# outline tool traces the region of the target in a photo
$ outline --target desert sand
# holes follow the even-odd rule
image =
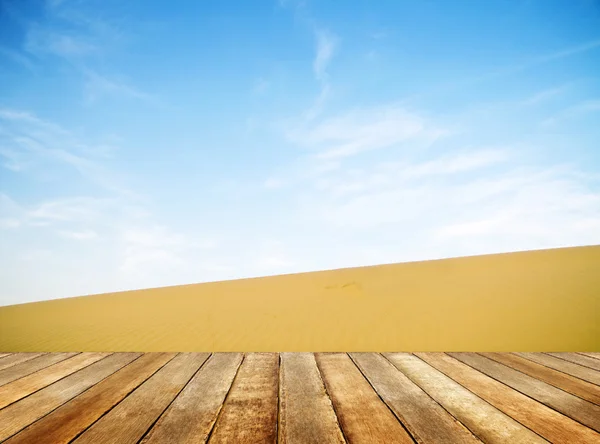
[[[0,351],[414,351],[600,351],[600,245],[395,264],[111,293],[0,307]]]

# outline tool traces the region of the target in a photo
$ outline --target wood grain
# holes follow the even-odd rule
[[[416,356],[406,353],[385,353],[384,355],[401,371],[439,403],[478,437],[486,443],[538,443],[547,441],[501,411],[486,402],[453,380],[437,370]]]
[[[591,429],[507,386],[444,353],[416,353],[416,355],[438,370],[442,372],[467,389],[551,442],[559,444],[563,444],[600,442],[600,435]]]
[[[243,358],[243,353],[214,353],[191,380],[144,438],[141,443],[204,443],[208,437]]]
[[[534,362],[519,356],[509,353],[482,353],[480,354],[501,363],[554,386],[589,401],[600,405],[600,386],[598,386]]]
[[[37,372],[24,377],[0,387],[0,408],[4,407],[73,373],[96,362],[111,354],[109,353],[82,353],[75,356],[45,368]]]
[[[516,354],[530,360],[554,369],[595,384],[600,386],[600,372],[556,357],[541,353],[528,353],[520,352]]]
[[[281,353],[280,382],[280,401],[278,433],[279,437],[278,442],[290,444],[299,443],[313,444],[328,443],[346,443],[339,425],[331,402],[327,394],[314,357],[313,353]]]
[[[0,358],[2,358],[11,354],[12,353],[0,353]]]
[[[5,356],[0,358],[0,371],[10,367],[42,355],[44,353],[15,353],[13,354],[9,354]]]
[[[0,371],[0,386],[1,386],[26,376],[51,365],[69,358],[76,355],[78,353],[49,353],[13,366]]]
[[[51,385],[5,408],[0,411],[0,441],[4,440],[71,399],[118,370],[141,355],[138,353],[117,353],[109,356],[79,371],[74,373]]]
[[[26,444],[30,443],[45,444],[66,444],[82,432],[108,411],[176,355],[175,353],[146,353],[81,394],[23,430],[4,443],[9,444]]]
[[[592,357],[586,356],[576,353],[546,353],[548,354],[562,359],[574,363],[600,371],[600,360]]]
[[[482,442],[445,410],[417,385],[382,356],[375,353],[350,353],[350,356],[380,396],[398,417],[417,442],[446,443],[479,443]]]
[[[593,358],[598,359],[600,360],[600,352],[578,352],[578,354],[579,354]]]
[[[212,434],[209,439],[209,443],[234,443],[238,444],[269,443],[276,443],[277,435],[278,390],[279,358],[278,353],[250,353],[245,356],[216,422]]]
[[[316,353],[316,361],[344,434],[349,443],[414,443],[413,439],[386,405],[379,397],[347,354],[343,353]]]
[[[486,357],[475,353],[448,353],[453,357],[497,380],[566,415],[595,430],[600,432],[600,407],[537,379],[520,372]]]
[[[80,444],[85,443],[137,443],[168,406],[196,372],[208,358],[209,353],[183,353],[176,356],[120,403],[95,423],[73,442]]]

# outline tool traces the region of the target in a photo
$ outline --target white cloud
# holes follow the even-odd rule
[[[83,241],[96,239],[99,237],[97,232],[93,230],[89,229],[85,229],[77,231],[59,231],[59,234],[64,237],[67,238],[79,241]]]
[[[544,90],[537,93],[520,102],[522,105],[531,106],[537,105],[541,103],[545,102],[560,95],[564,93],[566,89],[566,86],[560,86],[562,87],[557,87]]]
[[[317,30],[316,35],[317,44],[316,55],[313,64],[313,69],[316,77],[319,81],[323,82],[327,80],[327,68],[330,61],[333,56],[338,44],[338,38],[326,30]]]
[[[263,78],[259,78],[254,84],[252,91],[253,94],[258,95],[264,94],[268,89],[270,85],[269,81]]]
[[[565,109],[554,116],[544,120],[541,126],[550,126],[555,125],[569,119],[575,119],[590,113],[600,112],[600,99],[589,99]]]
[[[91,102],[95,101],[105,95],[130,98],[141,100],[147,102],[154,102],[155,98],[151,95],[141,91],[133,87],[122,81],[118,81],[112,80],[88,68],[82,70],[86,79],[84,88],[87,102]]]
[[[292,141],[317,151],[317,156],[322,159],[333,159],[353,156],[362,152],[389,147],[404,142],[418,140],[432,142],[441,137],[448,134],[447,130],[430,124],[426,119],[399,106],[392,105],[367,109],[359,109],[347,112],[335,117],[331,117],[310,125],[293,128],[288,131],[288,136]]]

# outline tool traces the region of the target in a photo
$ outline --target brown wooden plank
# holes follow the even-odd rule
[[[175,357],[109,412],[78,437],[74,442],[79,444],[86,443],[137,443],[173,400],[196,372],[208,358],[209,353],[182,353]]]
[[[13,366],[0,371],[0,386],[1,386],[31,374],[37,371],[76,355],[78,353],[48,353]]]
[[[401,421],[415,439],[419,442],[446,443],[482,443],[475,436],[427,394],[381,355],[374,353],[351,353],[350,356],[380,396]]]
[[[316,361],[344,434],[348,442],[355,443],[413,443],[414,441],[388,407],[380,398],[347,354],[343,353],[316,353]]]
[[[516,354],[530,360],[570,375],[598,385],[600,385],[600,372],[559,358],[542,353],[530,353],[520,352]]]
[[[44,353],[14,353],[0,358],[0,370],[3,370],[12,366],[19,364],[28,360],[33,359],[43,354]]]
[[[115,353],[79,371],[74,373],[51,385],[5,408],[0,411],[0,441],[4,440],[71,399],[140,356],[140,353]]]
[[[448,353],[453,357],[497,380],[566,415],[595,430],[600,432],[600,407],[537,379],[520,372],[486,357],[475,353]]]
[[[141,443],[204,443],[208,437],[243,358],[243,353],[214,353],[190,381],[144,438]]]
[[[132,391],[174,357],[177,353],[146,353],[81,394],[10,438],[5,444],[26,444],[30,443],[45,444],[55,444],[68,443],[124,398]]]
[[[478,437],[486,443],[539,443],[547,441],[522,425],[509,416],[480,398],[441,372],[437,370],[416,356],[406,353],[385,353],[384,355],[400,370],[467,427]]]
[[[0,408],[4,407],[73,373],[109,355],[109,353],[82,353],[34,373],[0,387]]]
[[[600,352],[578,352],[578,354],[579,354],[593,358],[600,360]]]
[[[331,402],[325,390],[313,353],[281,353],[280,379],[280,400],[278,434],[278,442],[290,444],[301,443],[311,444],[330,443],[346,443],[339,425]]]
[[[528,375],[552,385],[596,404],[600,404],[600,386],[598,386],[534,362],[511,353],[481,353],[482,355],[522,372]]]
[[[600,442],[600,435],[591,429],[507,386],[444,353],[416,353],[416,355],[434,367],[478,396],[551,442],[561,444]]]
[[[582,366],[591,368],[595,370],[600,371],[600,360],[598,359],[586,356],[576,353],[546,353],[553,356]]]
[[[265,443],[275,443],[277,438],[278,379],[279,367],[279,357],[277,353],[250,353],[245,356],[220,413],[209,440],[210,443],[234,443],[238,444]]]

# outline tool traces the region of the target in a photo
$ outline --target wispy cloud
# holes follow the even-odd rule
[[[542,126],[548,127],[570,119],[575,119],[586,115],[590,113],[595,113],[600,112],[600,99],[590,99],[571,106],[558,113],[552,117],[546,119],[542,122]]]
[[[318,122],[290,130],[288,136],[291,140],[316,152],[316,156],[322,159],[332,159],[353,156],[362,152],[389,147],[406,141],[419,139],[423,141],[432,142],[448,133],[446,129],[436,127],[417,114],[409,111],[398,105],[387,105],[380,107],[352,110],[335,117],[331,117]]]
[[[332,89],[327,69],[339,45],[339,38],[329,31],[322,29],[315,29],[314,33],[316,41],[316,53],[313,62],[313,70],[315,77],[318,82],[320,87],[320,91],[313,104],[304,114],[304,118],[309,121],[315,118],[322,112],[326,102],[329,99]]]
[[[94,182],[105,190],[132,197],[136,195],[124,183],[122,178],[105,168],[102,161],[106,159],[106,145],[83,143],[78,136],[54,123],[42,119],[31,113],[12,109],[0,108],[0,123],[2,127],[0,134],[0,155],[4,160],[4,167],[16,171],[26,173],[32,171],[46,175],[53,174],[46,167],[50,165],[66,165],[79,173],[80,179]]]
[[[268,89],[270,85],[269,81],[263,78],[258,78],[260,79],[256,80],[252,88],[252,93],[256,95],[260,95],[265,93]]]
[[[0,47],[0,56],[3,56],[24,67],[31,72],[36,72],[36,66],[32,60],[28,57],[20,52],[1,46]]]
[[[71,239],[78,241],[86,241],[96,239],[99,237],[97,232],[93,230],[89,229],[85,229],[77,231],[59,231],[60,235],[66,238]]]
[[[536,93],[520,102],[522,105],[529,106],[534,106],[552,99],[557,97],[565,93],[567,86],[564,85],[559,87],[551,88]]]
[[[334,54],[335,51],[338,44],[338,38],[326,30],[316,30],[316,55],[313,64],[313,68],[316,78],[321,82],[327,81],[327,74],[326,70],[329,63]]]
[[[147,102],[155,102],[155,98],[151,95],[141,91],[123,82],[112,80],[88,68],[84,68],[82,71],[86,77],[85,86],[86,98],[88,102],[93,102],[105,95],[138,99]]]

